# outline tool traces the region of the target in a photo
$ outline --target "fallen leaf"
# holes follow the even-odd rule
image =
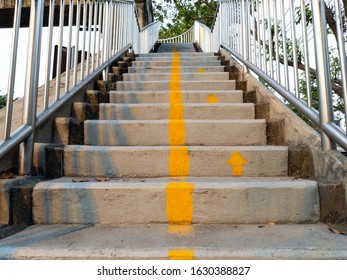
[[[328,228],[332,233],[336,234],[347,235],[345,233],[333,227],[328,227]]]
[[[268,222],[268,225],[276,225],[276,222],[272,221]]]
[[[87,182],[90,180],[83,178],[76,178],[72,179],[72,182]]]
[[[10,172],[7,172],[3,173],[0,177],[0,179],[11,179],[16,178],[16,175]]]
[[[105,177],[96,177],[95,179],[98,181],[102,182],[109,181],[109,178]]]

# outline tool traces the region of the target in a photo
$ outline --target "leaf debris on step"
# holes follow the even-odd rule
[[[73,177],[72,182],[88,182],[89,180],[85,178],[74,178]]]
[[[11,172],[4,172],[4,173],[0,175],[0,179],[11,179],[16,178],[16,175]]]
[[[328,228],[332,233],[340,235],[345,235],[345,236],[347,235],[346,232],[344,232],[334,227],[330,226]]]
[[[105,177],[96,177],[96,179],[95,177],[96,181],[102,182],[109,181],[109,178]]]

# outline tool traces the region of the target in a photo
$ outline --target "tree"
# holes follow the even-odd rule
[[[5,95],[0,95],[0,109],[1,109],[6,106],[7,96]]]
[[[179,35],[188,30],[193,24],[195,20],[198,20],[207,26],[211,26],[216,12],[217,0],[153,0],[154,14],[155,18],[163,22],[166,21],[164,25],[161,28],[159,34],[160,38],[167,38]]]
[[[272,44],[270,47],[269,41],[265,41],[266,49],[266,54],[267,60],[270,60],[270,56],[275,62],[278,56],[280,64],[284,65],[284,51],[286,46],[287,52],[288,65],[293,67],[294,63],[293,48],[295,43],[297,49],[296,56],[296,61],[299,70],[305,71],[305,66],[304,51],[300,40],[293,42],[289,37],[285,43],[283,43],[283,34],[281,21],[275,22],[273,21],[269,23],[266,19],[265,23],[266,29],[271,28]],[[329,50],[330,72],[330,78],[333,92],[334,108],[338,115],[337,117],[341,117],[344,113],[343,88],[338,50],[334,47],[330,46]],[[335,39],[336,43],[338,42],[336,14],[333,2],[325,0],[325,13],[327,21],[327,30],[328,34],[332,34]],[[318,99],[317,70],[311,67],[310,70],[310,85],[312,100],[312,105],[314,109],[319,109]],[[301,74],[299,78],[299,89],[303,100],[307,101],[308,98],[306,93],[307,87],[306,78],[304,74]],[[346,32],[347,30],[347,20],[346,16],[347,0],[342,0],[342,16],[343,30],[346,42],[347,38]],[[312,13],[310,4],[305,5],[305,12],[307,24],[307,28],[311,26],[313,22]],[[296,24],[300,24],[302,20],[301,8],[296,8]],[[275,34],[275,25],[278,30],[279,42],[278,40],[279,53],[277,54],[274,38]],[[289,107],[305,120],[308,122],[305,117],[301,114],[292,106],[288,104]],[[257,37],[257,29],[254,30],[254,35],[257,40],[262,46],[264,42],[261,39]],[[256,17],[254,17],[255,27],[258,27]]]

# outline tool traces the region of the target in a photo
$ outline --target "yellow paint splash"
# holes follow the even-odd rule
[[[205,100],[207,103],[211,103],[211,104],[219,102],[219,101],[218,97],[214,94],[210,94]]]
[[[199,68],[197,72],[200,73],[204,73],[206,71],[204,69],[200,68],[200,70]]]
[[[197,258],[195,257],[196,251],[192,249],[193,250],[181,249],[173,249],[168,252],[168,256],[169,260],[196,260]]]
[[[192,225],[190,224],[185,225],[181,224],[178,225],[174,224],[169,224],[167,230],[167,231],[169,234],[173,234],[179,236],[188,236],[193,234],[194,233],[194,229]]]
[[[232,175],[235,176],[242,176],[243,174],[243,165],[250,163],[237,151],[235,151],[231,157],[230,157],[226,163],[227,164],[231,164],[232,168]]]

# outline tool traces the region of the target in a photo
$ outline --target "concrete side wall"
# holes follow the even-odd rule
[[[320,220],[326,221],[341,222],[346,221],[347,187],[347,159],[339,151],[331,151],[323,152],[321,149],[321,142],[319,133],[312,128],[301,119],[284,104],[270,91],[250,74],[246,74],[241,77],[247,84],[247,92],[255,91],[257,104],[269,103],[269,120],[274,121],[281,120],[283,124],[283,136],[280,144],[287,145],[291,149],[308,150],[310,158],[309,165],[309,171],[310,177],[318,182],[320,190],[321,207],[327,205],[330,210],[324,209],[327,211],[326,215],[323,208],[323,215]],[[225,50],[221,49],[222,54],[229,60],[231,65],[235,65],[241,73],[243,68],[234,60],[231,57]]]

